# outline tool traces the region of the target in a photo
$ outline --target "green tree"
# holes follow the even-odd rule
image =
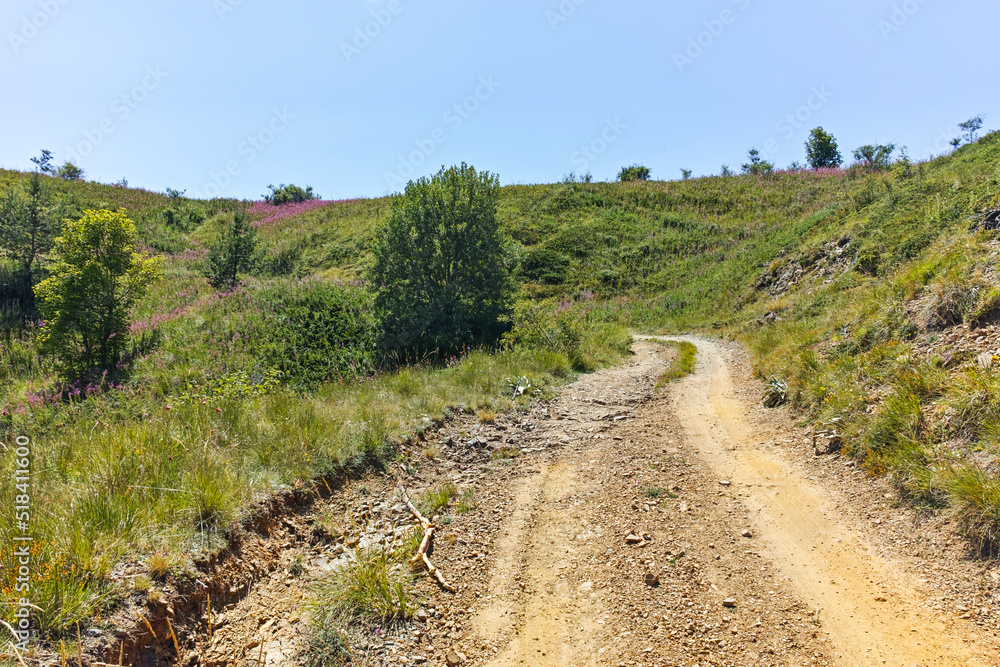
[[[512,275],[515,268],[511,245],[502,231],[496,215],[501,191],[497,175],[478,171],[464,163],[460,167],[442,168],[434,177],[408,182],[404,194],[395,196],[391,212],[385,224],[379,229],[373,251],[374,261],[366,277],[375,293],[375,310],[383,328],[383,344],[386,350],[408,353],[451,352],[466,344],[494,343],[506,329],[505,320],[512,308],[515,285]]]
[[[772,173],[774,169],[773,163],[763,159],[760,155],[759,150],[754,147],[748,151],[748,156],[749,162],[742,165],[741,167],[744,174],[755,175],[766,175]]]
[[[38,257],[50,249],[55,229],[52,218],[48,193],[44,187],[39,171],[31,175],[23,194],[12,189],[7,192],[0,201],[0,249],[16,262],[25,282],[25,289],[30,292],[33,267]]]
[[[807,164],[813,169],[833,167],[838,167],[842,164],[843,160],[836,141],[832,134],[828,133],[820,126],[811,131],[809,138],[805,143],[806,157]]]
[[[879,171],[888,169],[891,164],[891,158],[896,149],[896,145],[893,142],[886,145],[876,144],[864,145],[854,150],[853,155],[858,164],[868,171]]]
[[[623,166],[618,175],[619,182],[638,181],[649,181],[651,174],[650,168],[638,164],[634,164],[630,166]]]
[[[57,170],[56,175],[61,178],[72,181],[77,180],[82,180],[85,175],[85,171],[74,163],[70,161],[67,161]]]
[[[53,174],[56,170],[54,166],[52,165],[53,155],[51,151],[46,149],[42,149],[39,156],[31,158],[31,160],[36,166],[36,172],[44,174]]]
[[[247,272],[252,265],[257,245],[257,234],[246,211],[238,211],[234,214],[232,222],[224,226],[219,240],[209,250],[209,282],[214,287],[231,289],[239,283],[239,274]]]
[[[964,139],[966,143],[974,143],[977,139],[977,132],[983,127],[985,116],[984,114],[980,114],[969,119],[959,124],[958,126],[964,133],[962,139]]]
[[[150,284],[160,276],[160,260],[136,251],[137,232],[134,223],[122,213],[103,210],[87,210],[79,221],[67,220],[60,236],[55,239],[54,254],[55,263],[48,278],[34,287],[44,321],[41,337],[45,349],[57,356],[63,374],[72,378],[82,377],[95,370],[112,370],[121,360],[128,344],[131,312]]]

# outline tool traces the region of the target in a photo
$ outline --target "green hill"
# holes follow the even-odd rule
[[[164,258],[164,274],[134,316],[129,375],[79,386],[58,384],[51,360],[38,354],[36,324],[9,262],[0,257],[0,442],[26,435],[32,439],[33,497],[39,553],[46,575],[38,586],[35,604],[61,612],[42,615],[43,629],[60,631],[124,595],[108,574],[120,559],[157,560],[181,572],[193,553],[217,548],[253,501],[275,491],[384,462],[396,443],[443,417],[452,404],[472,411],[517,408],[510,389],[527,379],[535,392],[624,355],[630,329],[652,332],[699,330],[735,336],[751,347],[760,375],[771,380],[775,402],[791,401],[805,422],[834,424],[845,452],[859,458],[872,474],[890,474],[913,501],[953,510],[977,545],[994,549],[1000,528],[1000,486],[997,481],[1000,429],[1000,382],[993,370],[994,319],[1000,312],[1000,289],[993,269],[999,242],[981,224],[985,211],[1000,207],[1000,132],[942,158],[871,173],[861,169],[781,172],[765,176],[713,177],[677,182],[573,183],[505,187],[499,216],[521,251],[521,298],[508,346],[446,361],[368,373],[355,343],[364,336],[368,297],[360,282],[376,229],[392,208],[388,199],[253,206],[262,252],[251,277],[235,291],[214,290],[203,274],[208,248],[239,201],[197,201],[115,186],[44,178],[56,215],[70,219],[91,208],[124,209],[137,224],[143,246]],[[325,344],[330,330],[344,337],[335,363],[323,367]],[[23,185],[29,175],[0,170],[0,190]],[[0,535],[16,535],[12,516],[0,517]],[[11,572],[2,570],[0,589],[12,590]],[[13,506],[15,490],[4,488],[4,506]],[[13,475],[15,460],[5,454],[3,468]],[[348,312],[356,329],[341,328]]]

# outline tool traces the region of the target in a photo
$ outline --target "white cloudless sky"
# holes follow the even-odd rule
[[[645,163],[659,179],[679,179],[683,167],[697,175],[718,173],[725,162],[736,170],[754,145],[781,168],[803,157],[803,143],[812,127],[822,126],[836,137],[846,158],[861,143],[896,142],[916,158],[946,152],[959,122],[985,112],[987,128],[1000,128],[1000,59],[996,54],[1000,4],[984,0],[770,0],[653,1],[649,0],[333,0],[175,0],[159,3],[118,0],[5,0],[0,11],[0,167],[27,170],[42,147],[53,151],[57,163],[73,158],[92,180],[156,189],[177,188],[191,195],[259,198],[269,184],[312,185],[326,200],[379,195],[400,190],[407,180],[464,161],[499,174],[503,183],[554,182],[572,171],[611,181],[623,165]]]

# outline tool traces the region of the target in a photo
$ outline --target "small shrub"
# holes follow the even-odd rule
[[[298,203],[321,198],[318,194],[314,193],[310,185],[305,190],[293,184],[288,185],[282,184],[277,187],[268,184],[269,193],[263,195],[264,200],[276,206],[292,203]]]
[[[634,164],[630,166],[623,166],[618,175],[619,182],[642,181],[648,181],[651,175],[651,171],[648,167],[638,164]]]
[[[786,382],[772,376],[767,384],[763,400],[763,406],[770,408],[775,408],[787,402],[788,398],[788,387]]]
[[[649,499],[659,499],[666,495],[666,491],[659,487],[646,487],[643,492],[644,496]]]

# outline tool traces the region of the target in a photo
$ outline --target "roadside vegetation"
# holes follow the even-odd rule
[[[977,137],[981,122],[967,126],[954,154],[915,163],[891,145],[862,146],[845,168],[834,137],[818,127],[806,148],[811,169],[778,170],[751,149],[743,173],[655,182],[643,166],[624,167],[616,184],[569,178],[557,184],[498,187],[494,175],[462,165],[417,182],[396,198],[326,202],[295,186],[278,186],[265,202],[196,201],[175,190],[160,194],[51,175],[0,171],[0,246],[0,443],[25,435],[32,440],[33,601],[41,630],[56,634],[101,613],[131,592],[109,574],[123,559],[145,563],[150,579],[187,575],[194,557],[220,548],[253,503],[271,493],[386,465],[398,444],[457,405],[487,421],[499,411],[518,409],[581,372],[619,361],[628,353],[632,330],[653,333],[703,331],[734,336],[750,346],[759,376],[771,382],[770,404],[790,402],[805,422],[837,425],[843,453],[859,458],[872,475],[889,475],[912,503],[953,513],[967,535],[986,552],[996,549],[1000,533],[1000,381],[995,364],[953,343],[949,334],[972,332],[1000,317],[1000,283],[994,269],[1000,241],[983,220],[1000,205],[1000,133]],[[85,310],[60,306],[86,273],[85,236],[71,243],[73,225],[114,225],[128,248],[106,293],[135,284],[110,321],[104,349],[83,339]],[[477,249],[467,270],[420,284],[447,263],[440,249],[469,241]],[[423,235],[413,224],[434,219],[439,237],[404,263],[392,261]],[[11,550],[17,529],[13,513],[0,517],[1,548]],[[680,344],[676,373],[690,373],[696,351]],[[2,569],[0,588],[7,600],[16,595],[14,570]],[[439,204],[452,194],[468,204],[460,216]],[[14,506],[16,491],[9,483],[0,489],[4,506]],[[0,459],[9,478],[16,468],[12,447]],[[429,289],[443,280],[459,286],[461,294]],[[380,592],[394,610],[391,585]],[[371,564],[395,574],[393,563]]]
[[[672,382],[683,378],[694,373],[697,355],[697,347],[692,343],[685,341],[662,341],[677,351],[672,361],[670,368],[659,377],[655,388],[660,389]]]

